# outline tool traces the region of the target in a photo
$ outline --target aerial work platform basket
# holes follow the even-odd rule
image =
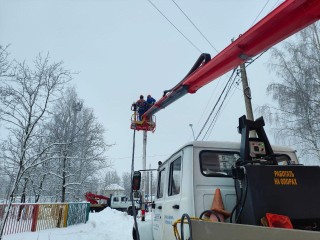
[[[150,118],[149,119],[145,118],[140,121],[141,120],[137,119],[137,115],[135,114],[133,114],[131,120],[131,129],[137,130],[150,131],[154,132],[156,127],[155,116],[153,116]]]
[[[131,129],[137,130],[139,131],[141,130],[146,131],[150,131],[154,132],[156,127],[156,119],[154,115],[150,117],[145,117],[144,115],[141,121],[139,118],[139,116],[137,112],[135,110],[133,115],[132,113],[131,122]]]

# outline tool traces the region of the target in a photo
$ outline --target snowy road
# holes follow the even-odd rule
[[[133,217],[127,215],[126,213],[115,210],[107,208],[99,213],[90,213],[89,220],[86,224],[82,224],[59,229],[50,229],[32,233],[30,232],[11,235],[5,235],[3,239],[6,240],[132,240],[132,235]]]

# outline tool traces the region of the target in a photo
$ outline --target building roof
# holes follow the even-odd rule
[[[124,191],[125,189],[119,185],[117,184],[112,184],[108,185],[105,189],[106,190],[120,190]]]

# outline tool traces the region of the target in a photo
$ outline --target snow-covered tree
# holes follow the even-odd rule
[[[64,68],[62,62],[54,63],[50,63],[48,55],[44,57],[42,55],[38,55],[34,62],[34,67],[29,67],[25,62],[21,63],[16,62],[12,67],[12,72],[10,76],[4,77],[0,83],[0,120],[6,128],[8,132],[8,137],[2,144],[1,159],[12,179],[12,183],[9,194],[9,204],[6,213],[1,222],[0,239],[2,235],[5,222],[7,218],[11,205],[14,196],[17,192],[19,184],[27,185],[26,178],[40,162],[40,156],[46,152],[49,146],[42,146],[41,151],[35,153],[34,148],[38,141],[42,136],[40,130],[48,116],[48,110],[50,106],[57,98],[61,89],[71,78],[70,72]]]
[[[52,121],[47,126],[51,138],[51,142],[55,142],[60,144],[55,145],[53,158],[55,158],[54,163],[56,167],[52,166],[50,173],[55,179],[53,188],[61,190],[57,192],[61,202],[68,200],[78,200],[83,199],[84,194],[87,190],[86,186],[91,186],[91,181],[100,170],[109,166],[110,164],[107,160],[105,153],[109,146],[104,142],[104,129],[102,125],[97,122],[92,110],[84,106],[83,101],[78,98],[74,88],[70,88],[65,92],[64,97],[60,99],[54,109]]]
[[[108,171],[107,173],[106,171],[104,183],[106,187],[107,186],[112,184],[116,184],[120,185],[121,181],[121,180],[117,172],[118,171]]]
[[[0,77],[6,75],[10,68],[10,63],[8,59],[8,51],[7,53],[8,46],[4,47],[5,46],[0,45]]]
[[[125,190],[124,193],[126,196],[130,196],[131,190],[131,173],[126,172],[122,174],[122,178],[121,181],[122,185]]]
[[[278,107],[273,107],[269,105],[263,107],[266,116],[270,116],[275,127],[276,133],[280,135],[277,139],[286,139],[290,144],[295,146],[300,154],[307,163],[314,164],[320,164],[320,41],[319,22],[301,31],[292,39],[283,43],[280,47],[272,49],[272,57],[270,65],[270,69],[276,73],[281,81],[273,83],[268,86],[267,91],[277,103]],[[313,160],[308,162],[307,160]]]

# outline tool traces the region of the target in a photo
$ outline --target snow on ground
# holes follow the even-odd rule
[[[102,211],[97,213],[90,213],[88,222],[86,224],[82,224],[71,226],[67,228],[49,229],[37,232],[29,232],[10,235],[5,235],[3,240],[132,240],[132,228],[134,221],[132,216],[127,215],[127,213],[108,208],[107,208]]]

